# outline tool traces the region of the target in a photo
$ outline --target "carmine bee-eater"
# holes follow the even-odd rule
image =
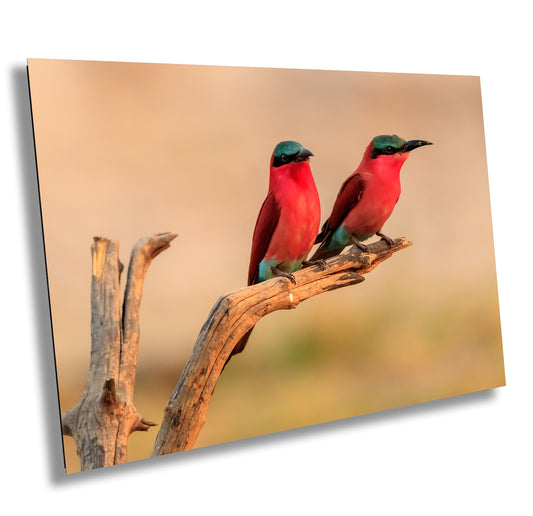
[[[392,239],[381,233],[381,229],[391,214],[399,198],[401,190],[400,179],[400,170],[412,150],[433,143],[422,140],[414,140],[406,141],[395,135],[381,135],[374,137],[367,147],[359,165],[352,175],[343,183],[334,204],[331,215],[325,222],[315,243],[321,243],[311,260],[327,259],[340,253],[347,245],[354,244],[363,251],[367,251],[367,246],[361,242],[377,234],[392,245]]]
[[[309,157],[314,155],[299,143],[294,141],[281,141],[274,149],[270,164],[270,176],[268,193],[260,210],[253,234],[251,254],[248,276],[248,286],[276,277],[285,277],[294,282],[292,273],[299,269],[313,246],[320,226],[320,201],[309,163]],[[230,357],[243,351],[252,329],[236,345]]]

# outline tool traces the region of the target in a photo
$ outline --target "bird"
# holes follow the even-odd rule
[[[314,154],[297,141],[281,141],[275,147],[271,157],[268,193],[260,209],[253,234],[248,276],[248,285],[252,285],[277,277],[284,277],[295,283],[293,272],[299,270],[313,246],[320,227],[320,203],[319,196],[310,166],[309,159]],[[226,364],[232,356],[243,351],[253,329],[253,326],[240,340],[231,353]]]
[[[362,242],[375,235],[379,236],[392,246],[393,240],[381,232],[383,226],[390,216],[399,198],[401,190],[400,177],[400,170],[412,151],[423,146],[432,145],[432,142],[421,140],[405,140],[394,134],[375,136],[367,146],[361,161],[357,168],[343,183],[338,194],[330,216],[323,225],[315,241],[320,244],[310,260],[314,261],[323,260],[339,254],[347,245],[354,244],[363,252],[368,252],[368,247]]]

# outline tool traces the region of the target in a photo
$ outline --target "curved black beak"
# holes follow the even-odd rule
[[[314,154],[310,151],[304,148],[297,153],[297,154],[294,160],[295,161],[307,161],[310,156],[314,156]]]
[[[402,153],[409,152],[422,146],[428,145],[432,145],[433,143],[428,141],[420,140],[411,140],[406,142],[403,146],[401,150]]]

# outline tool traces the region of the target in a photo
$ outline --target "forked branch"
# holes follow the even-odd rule
[[[213,307],[199,334],[191,356],[166,407],[163,421],[151,456],[167,454],[192,448],[205,421],[208,405],[222,370],[234,347],[245,333],[249,330],[264,316],[277,310],[295,308],[301,302],[318,294],[359,283],[364,280],[363,276],[394,253],[411,245],[405,238],[395,239],[392,247],[383,240],[369,246],[369,252],[363,254],[356,248],[352,248],[348,253],[329,259],[324,266],[314,265],[294,273],[296,284],[285,278],[276,278],[232,292],[220,298]]]
[[[138,413],[133,403],[133,397],[139,341],[139,311],[145,274],[152,260],[161,252],[169,247],[171,241],[177,236],[170,233],[163,233],[139,240],[132,251],[125,291],[123,309],[120,304],[120,276],[122,269],[118,256],[119,247],[117,242],[95,236],[92,248],[91,316],[91,355],[89,375],[84,392],[76,405],[62,415],[63,434],[73,437],[76,443],[82,471],[125,462],[127,458],[127,438],[134,431],[144,431],[156,424],[145,420]]]

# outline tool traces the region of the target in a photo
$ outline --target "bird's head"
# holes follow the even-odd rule
[[[272,158],[272,167],[278,167],[283,166],[293,162],[297,162],[308,161],[310,156],[313,156],[313,153],[305,148],[299,142],[293,141],[282,141],[275,146]]]
[[[381,135],[375,137],[372,141],[372,147],[371,158],[374,159],[384,155],[399,155],[407,153],[422,146],[428,145],[432,145],[432,143],[424,140],[412,140],[406,141],[398,136],[396,135]]]

